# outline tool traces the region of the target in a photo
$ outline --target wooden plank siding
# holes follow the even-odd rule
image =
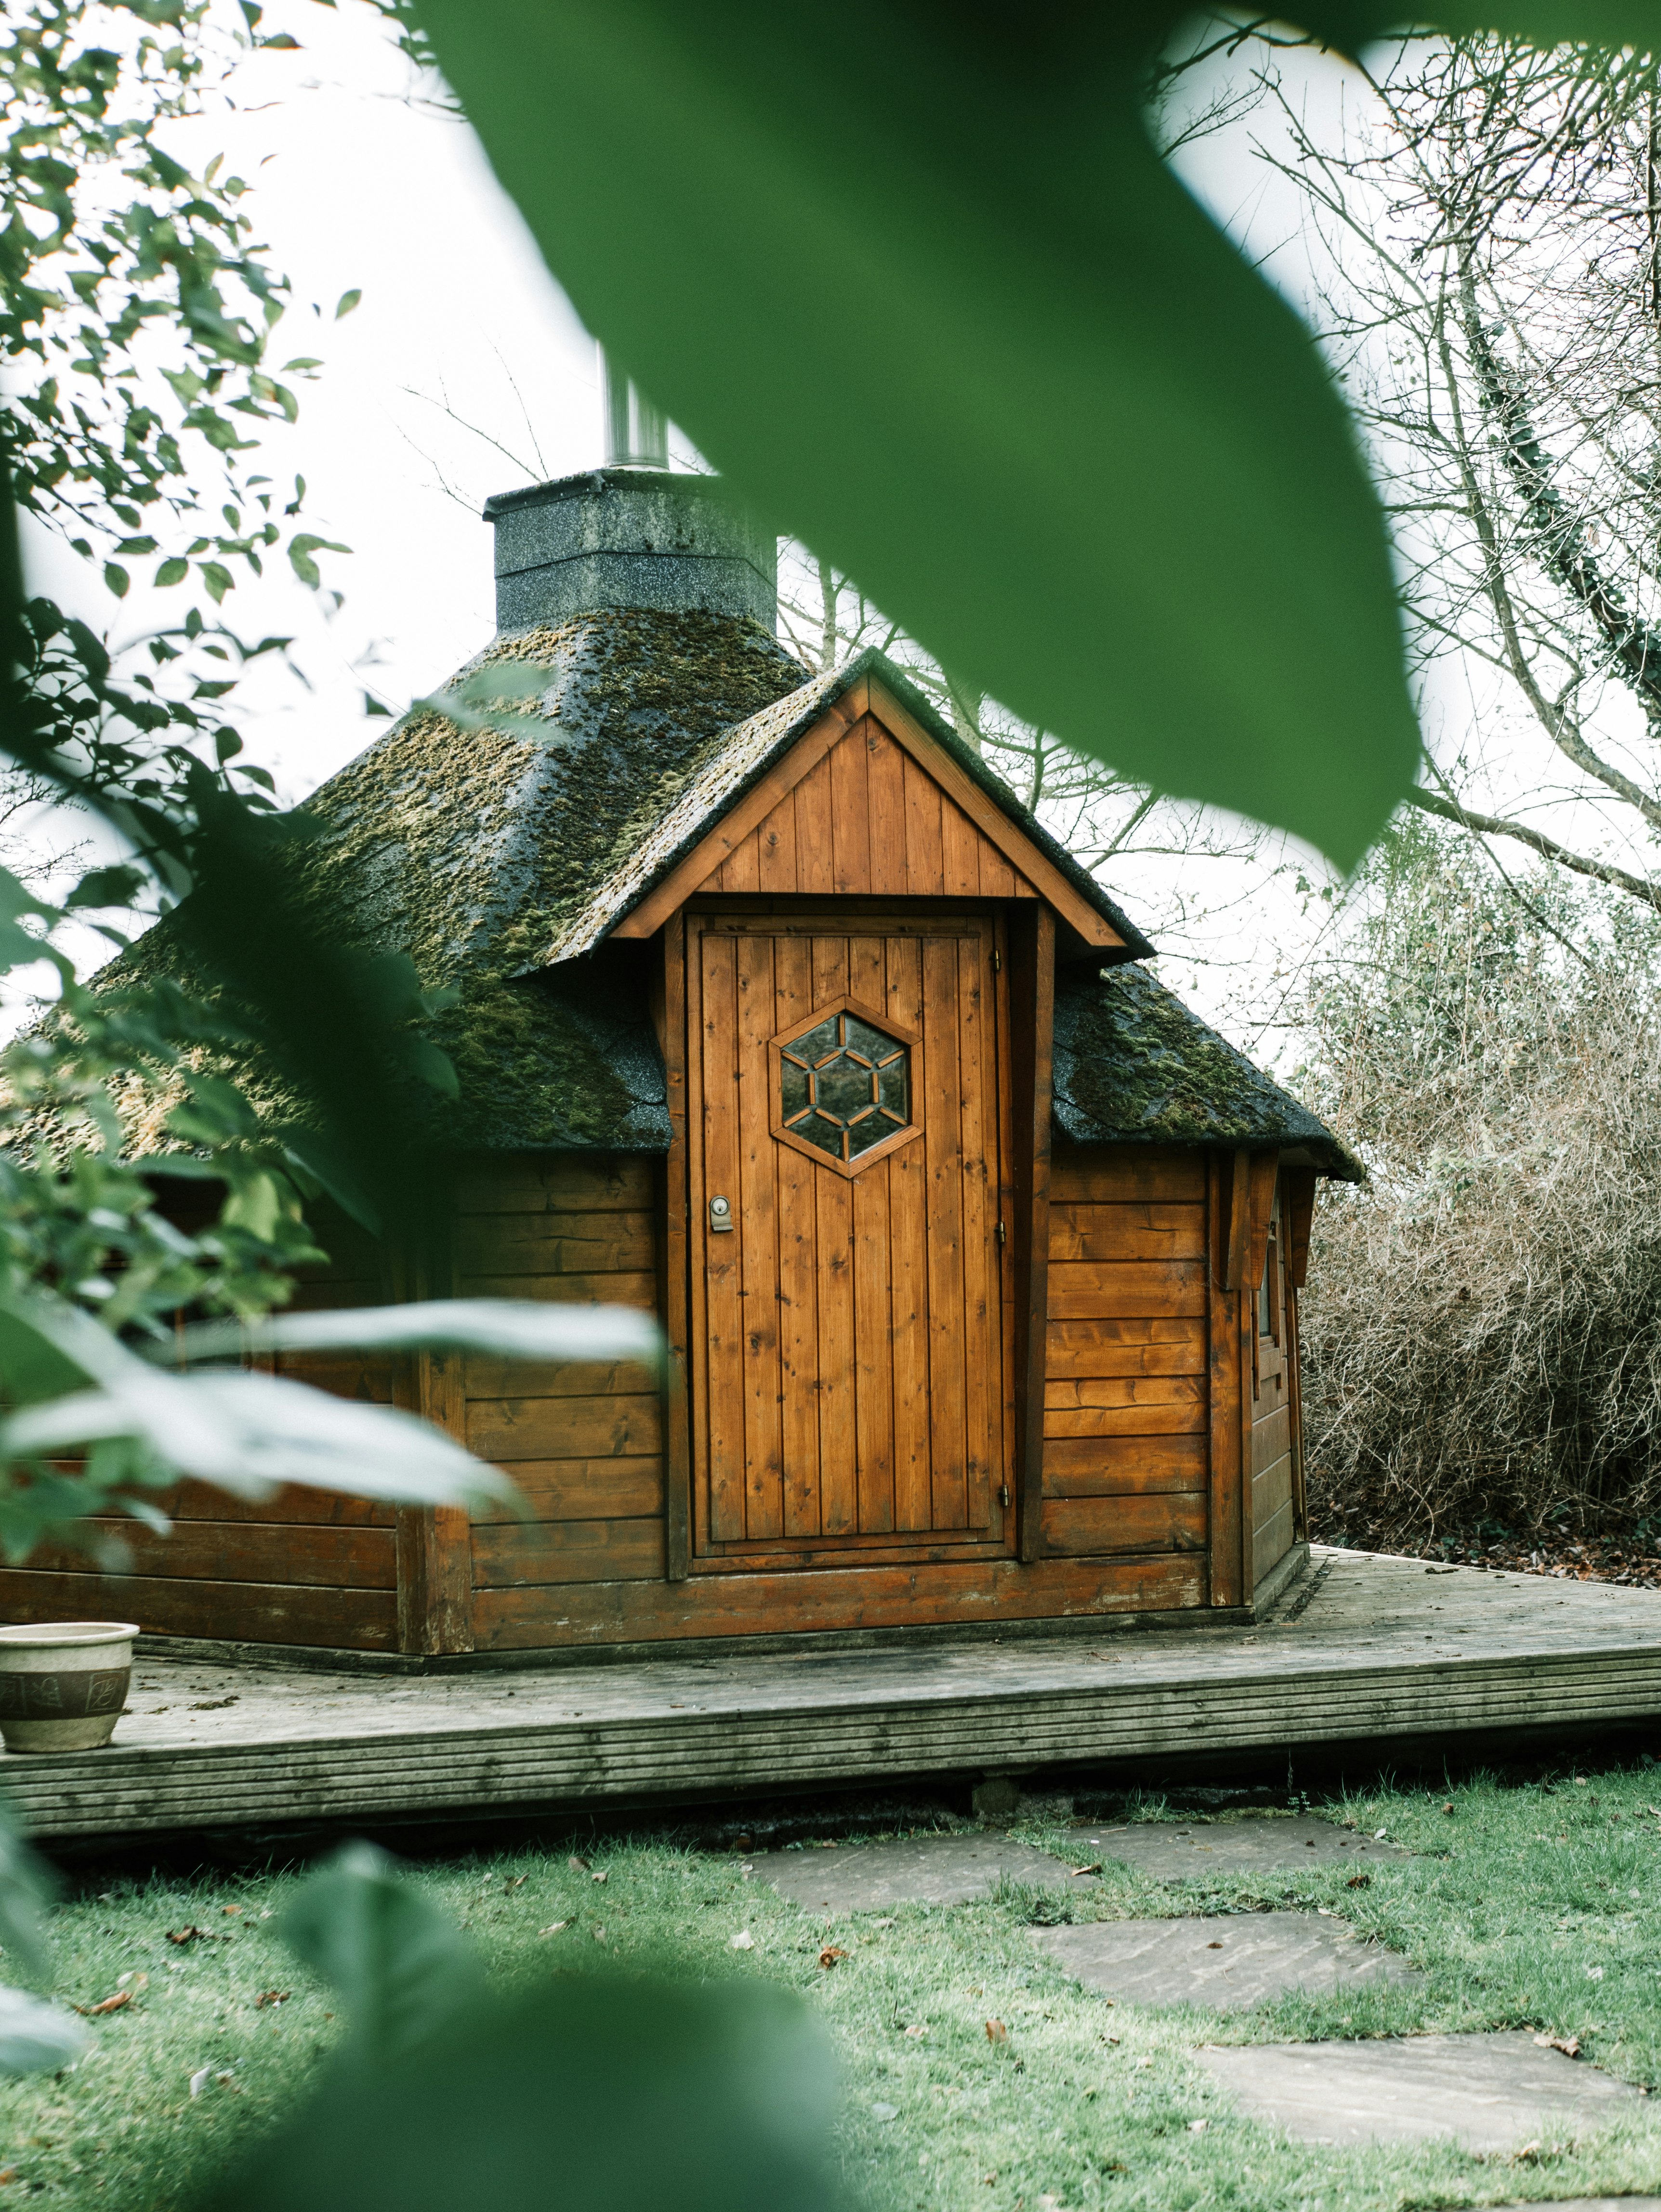
[[[1041,1556],[1098,1557],[1132,1553],[1204,1553],[1208,1531],[1210,1384],[1208,1369],[1208,1185],[1206,1157],[1194,1151],[1160,1148],[1057,1146],[1051,1156]]]
[[[499,1505],[475,1519],[472,1534],[475,1623],[484,1597],[569,1584],[661,1580],[667,1572],[664,1398],[648,1369],[624,1362],[553,1366],[473,1354],[461,1364],[465,1443],[478,1456],[502,1468],[518,1486],[520,1511]],[[648,1157],[552,1155],[478,1164],[460,1182],[453,1238],[459,1294],[623,1304],[655,1310],[660,1304],[660,1166]],[[551,1624],[563,1601],[544,1601]]]
[[[733,849],[701,886],[705,892],[825,896],[1035,898],[1034,888],[964,811],[873,717],[867,715],[837,742]]]
[[[42,1547],[20,1569],[0,1569],[0,1616],[10,1623],[72,1618],[131,1619],[149,1632],[389,1652],[399,1649],[397,1513],[389,1506],[290,1486],[262,1504],[237,1499],[206,1486],[188,1482],[152,1498],[176,1522],[173,1535],[161,1540],[125,1516],[101,1517],[91,1525],[95,1534],[124,1546],[130,1563],[125,1572],[100,1571],[88,1554],[68,1547]],[[389,1291],[375,1244],[356,1224],[317,1206],[312,1224],[330,1261],[303,1272],[292,1304],[299,1310],[326,1310],[384,1302]],[[414,1400],[413,1362],[403,1356],[347,1353],[281,1356],[275,1371],[359,1401],[409,1407]]]
[[[1288,1218],[1284,1176],[1273,1184],[1264,1174],[1262,1236],[1253,1255],[1257,1278],[1250,1286],[1246,1326],[1254,1346],[1250,1431],[1250,1568],[1254,1588],[1277,1565],[1295,1541],[1292,1330],[1296,1312],[1290,1290]]]

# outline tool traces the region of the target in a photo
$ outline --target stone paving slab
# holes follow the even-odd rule
[[[1593,2068],[1539,2045],[1526,2030],[1486,2033],[1202,2049],[1196,2056],[1213,2075],[1233,2092],[1244,2112],[1306,2142],[1337,2145],[1452,2138],[1473,2151],[1511,2151],[1532,2140],[1563,2140],[1608,2120],[1640,2093]],[[1618,2200],[1630,2208],[1643,2200]]]
[[[1109,1858],[1128,1863],[1157,1881],[1202,1878],[1211,1874],[1279,1871],[1341,1860],[1357,1863],[1400,1859],[1410,1856],[1400,1847],[1317,1817],[1254,1815],[1231,1820],[1172,1824],[1153,1822],[1093,1826],[1072,1832],[1080,1859]]]
[[[757,1853],[743,1862],[747,1877],[771,1882],[780,1892],[809,1910],[837,1913],[885,1910],[902,1904],[952,1905],[974,1901],[987,1895],[1001,1877],[1054,1887],[1074,1882],[1066,1866],[1047,1853],[999,1836],[962,1835],[928,1837],[883,1842]]]
[[[1115,1999],[1161,2008],[1186,2002],[1225,2010],[1244,2009],[1292,1989],[1320,1992],[1420,1978],[1396,1954],[1361,1942],[1342,1923],[1315,1913],[1272,1912],[1219,1917],[1080,1923],[1033,1930],[1034,1941],[1071,1976]]]

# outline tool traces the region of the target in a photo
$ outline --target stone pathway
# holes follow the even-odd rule
[[[1287,1911],[1212,1917],[1087,1923],[1032,1930],[1033,1941],[1076,1980],[1115,1999],[1161,2008],[1184,2002],[1228,2011],[1244,2009],[1293,1989],[1321,1992],[1419,1978],[1396,1954],[1361,1942],[1341,1922],[1310,1913]]]
[[[757,1853],[743,1862],[747,1877],[770,1882],[782,1893],[809,1911],[834,1913],[890,1911],[902,1904],[953,1905],[976,1901],[986,1896],[1001,1877],[1057,1888],[1075,1881],[1066,1866],[1045,1852],[997,1835],[946,1835],[876,1843]]]
[[[1307,2142],[1337,2145],[1448,2138],[1476,2151],[1512,2151],[1529,2141],[1561,2139],[1613,2118],[1618,2107],[1640,2097],[1636,2088],[1536,2043],[1527,2030],[1492,2033],[1202,2049],[1197,2061],[1233,2093],[1242,2110]]]
[[[1254,1815],[1233,1820],[1175,1825],[1161,1822],[1130,1823],[1074,1831],[1079,1859],[1110,1858],[1128,1863],[1158,1881],[1202,1878],[1218,1873],[1252,1873],[1287,1870],[1341,1860],[1355,1863],[1396,1860],[1410,1856],[1398,1846],[1316,1817]]]

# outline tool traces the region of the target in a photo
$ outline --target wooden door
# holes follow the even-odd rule
[[[1000,1074],[1007,1060],[999,921],[983,915],[907,920],[689,913],[687,935],[696,1551],[709,1562],[868,1560],[918,1547],[1004,1547],[1012,1431],[1007,1175]]]

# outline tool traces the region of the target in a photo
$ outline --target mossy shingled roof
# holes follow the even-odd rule
[[[1054,1119],[1062,1133],[1080,1144],[1140,1143],[1272,1149],[1304,1154],[1324,1175],[1352,1182],[1363,1179],[1360,1163],[1321,1121],[1203,1022],[1144,968],[1129,964],[1099,969],[1083,965],[1062,969],[1057,977],[1054,1036]]]
[[[332,938],[368,953],[406,954],[423,986],[459,994],[432,1030],[460,1078],[459,1100],[434,1109],[447,1140],[471,1148],[664,1151],[670,1136],[663,1066],[648,1016],[648,952],[609,933],[861,676],[877,677],[1118,933],[1134,957],[1152,948],[1105,892],[1037,823],[891,663],[872,652],[816,678],[757,623],[722,616],[625,609],[496,640],[457,678],[488,692],[491,670],[506,662],[532,665],[538,688],[497,726],[464,726],[431,702],[408,714],[313,795],[291,860],[302,903]],[[1348,1162],[1330,1134],[1140,969],[1063,970],[1058,985],[1056,1120],[1080,1140],[1306,1144]],[[188,987],[177,933],[164,921],[106,972],[112,981],[170,972]],[[247,1066],[227,1066],[263,1113],[284,1121],[305,1111],[250,1051]],[[127,1101],[130,1135],[158,1136],[166,1100]]]

